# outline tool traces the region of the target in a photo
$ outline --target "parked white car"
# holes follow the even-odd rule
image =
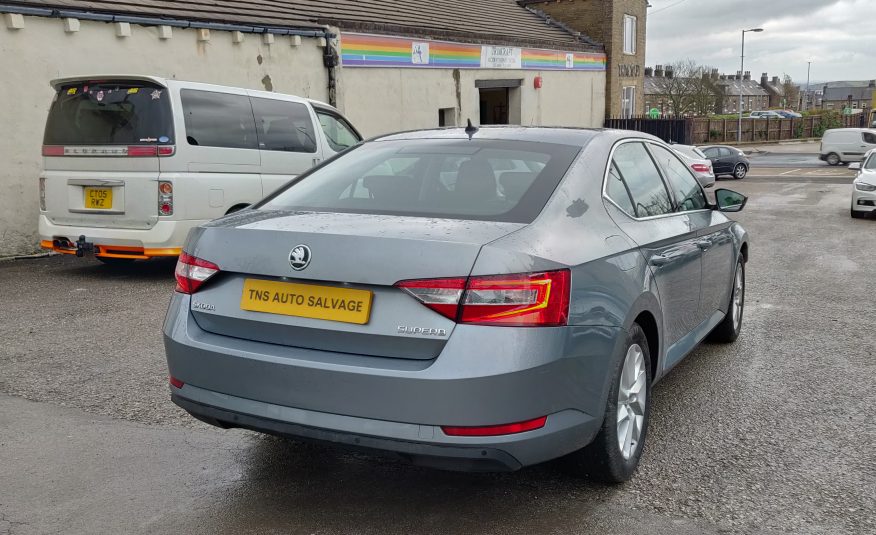
[[[261,199],[311,167],[362,140],[356,129],[333,107],[311,100],[282,94],[143,76],[124,75],[65,78],[51,82],[56,92],[48,117],[43,145],[44,171],[40,177],[39,231],[42,248],[80,256],[93,253],[100,261],[122,263],[138,259],[178,255],[191,228],[238,210]]]
[[[765,111],[753,111],[749,113],[749,118],[760,119],[768,119],[766,118],[775,119],[781,119],[785,118],[782,114],[777,111],[771,110]]]
[[[861,218],[873,215],[876,215],[876,150],[871,150],[867,154],[863,163],[853,163],[848,167],[859,172],[853,183],[853,187],[851,207],[851,218]]]
[[[703,188],[708,188],[714,186],[716,178],[714,172],[712,163],[700,149],[694,146],[687,145],[674,144],[670,146],[681,156],[683,160],[690,168]]]
[[[820,159],[833,166],[846,162],[861,162],[868,151],[876,148],[876,129],[853,128],[829,129],[824,134],[821,142],[820,153]]]

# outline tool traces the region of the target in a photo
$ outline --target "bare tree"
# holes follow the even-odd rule
[[[663,89],[671,110],[675,116],[684,116],[689,114],[691,106],[693,86],[692,88],[691,77],[696,74],[698,68],[695,62],[690,59],[674,62],[666,67],[667,71]],[[671,72],[671,77],[668,73]]]
[[[793,81],[789,75],[785,74],[783,78],[783,82],[782,87],[785,100],[785,107],[790,108],[797,108],[799,104],[800,94],[800,89]]]
[[[700,117],[709,115],[715,112],[717,100],[717,87],[711,77],[712,67],[698,66],[690,80],[691,88],[690,98],[691,102],[690,110],[692,114]]]

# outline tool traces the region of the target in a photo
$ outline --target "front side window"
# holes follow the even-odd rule
[[[259,98],[252,98],[252,107],[258,130],[259,149],[263,150],[289,152],[314,153],[317,149],[314,126],[307,106],[300,103],[279,100]]]
[[[651,145],[651,150],[663,171],[675,196],[678,211],[688,211],[704,209],[708,206],[706,198],[699,184],[686,165],[682,162],[670,151],[660,146]]]
[[[636,54],[636,43],[637,21],[637,17],[630,15],[624,15],[624,29],[623,33],[624,39],[624,53],[627,54],[632,55]]]
[[[621,144],[616,150],[613,159],[613,164],[626,184],[635,207],[635,215],[640,218],[667,214],[673,212],[673,207],[667,189],[655,164],[645,147],[642,143],[634,142]]]
[[[325,134],[329,145],[334,152],[340,152],[359,143],[361,139],[352,127],[342,118],[333,114],[317,109],[316,112],[322,129]]]
[[[330,163],[307,174],[291,183],[259,205],[258,209],[375,214],[529,223],[540,213],[579,152],[581,147],[567,145],[518,141],[439,139],[408,139],[379,141],[357,145]]]
[[[258,141],[252,107],[249,96],[196,90],[182,90],[181,95],[187,140],[190,145],[229,148],[258,149]]]

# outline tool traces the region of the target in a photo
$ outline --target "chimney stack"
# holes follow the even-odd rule
[[[656,65],[655,68],[654,72],[654,76],[658,78],[662,78],[664,75],[663,65]]]
[[[737,72],[735,76],[735,80],[741,80],[742,78],[742,71],[737,71]]]
[[[719,71],[717,68],[713,68],[711,72],[711,78],[712,80],[716,80],[719,79]]]
[[[780,82],[780,78],[777,76],[773,76],[772,81],[772,82],[774,85],[778,85],[782,82]]]
[[[646,77],[653,77],[654,73],[654,71],[652,67],[646,67],[644,71]]]
[[[870,79],[868,88],[876,88],[876,80],[871,80]]]
[[[761,80],[761,85],[765,87],[768,85],[769,78],[768,73],[762,73]]]
[[[665,72],[665,77],[671,80],[674,76],[674,71],[673,67],[669,66],[667,66]]]
[[[744,80],[749,81],[751,80],[751,75],[750,71],[745,71],[744,76]]]

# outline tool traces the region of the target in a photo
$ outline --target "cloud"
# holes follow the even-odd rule
[[[649,65],[670,63],[682,59],[690,58],[701,64],[715,67],[726,73],[734,73],[739,69],[741,33],[743,29],[762,27],[765,32],[746,34],[745,67],[757,79],[763,71],[773,75],[789,74],[797,81],[805,84],[807,61],[812,60],[812,79],[820,81],[837,80],[863,80],[876,78],[876,33],[868,30],[876,20],[876,0],[683,0],[650,0],[651,6],[647,23],[647,61]]]

